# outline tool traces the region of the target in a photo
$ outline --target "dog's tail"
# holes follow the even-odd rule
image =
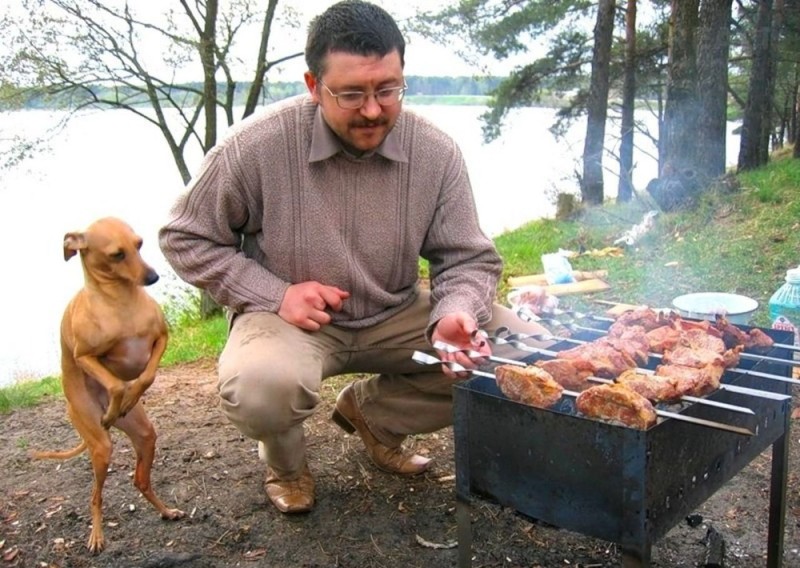
[[[73,449],[62,451],[32,451],[30,454],[31,457],[37,459],[59,459],[64,460],[69,459],[78,455],[85,451],[87,447],[87,443],[82,440],[80,444]]]

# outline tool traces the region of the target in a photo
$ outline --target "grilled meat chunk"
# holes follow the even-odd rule
[[[718,337],[722,337],[722,333],[709,321],[705,320],[701,320],[697,321],[679,318],[676,318],[672,324],[681,331],[698,330],[703,331],[711,335]]]
[[[613,335],[610,334],[603,338],[596,340],[601,343],[606,343],[618,351],[622,351],[629,355],[638,365],[646,366],[648,362],[650,349],[649,342],[645,328],[641,326],[635,325],[623,330],[619,330]]]
[[[496,367],[495,374],[498,386],[503,394],[511,400],[539,408],[548,408],[560,400],[564,388],[544,369],[534,366],[521,367],[509,364]]]
[[[664,353],[662,360],[664,364],[674,364],[697,368],[701,368],[708,365],[718,366],[724,369],[724,361],[720,353],[706,349],[695,349],[683,346],[679,346]]]
[[[722,375],[724,371],[724,367],[720,365],[708,365],[700,367],[695,367],[677,364],[658,365],[655,370],[655,375],[662,377],[668,377],[677,381],[678,387],[683,394],[693,396],[701,397],[714,391],[719,388]]]
[[[757,351],[764,351],[772,347],[774,342],[768,335],[758,328],[754,328],[746,332],[731,323],[722,315],[716,315],[715,327],[721,334],[726,347],[731,348],[739,346]]]
[[[632,369],[624,372],[615,379],[617,383],[624,385],[638,393],[654,403],[662,402],[669,403],[673,403],[679,401],[681,397],[694,387],[694,382],[682,381],[675,377],[654,375]]]
[[[574,391],[581,391],[592,386],[588,379],[591,375],[591,371],[587,369],[581,369],[575,365],[574,361],[567,359],[550,359],[548,360],[540,360],[534,363],[534,365],[544,370],[551,375],[556,382],[566,389]]]
[[[626,370],[636,367],[636,361],[629,355],[623,351],[619,351],[607,342],[593,341],[557,353],[557,358],[572,360],[579,369],[589,371],[596,376],[606,378],[614,378]]]
[[[670,312],[667,313],[646,307],[641,307],[625,312],[618,317],[611,328],[624,328],[634,326],[641,326],[647,331],[669,324],[677,315]]]
[[[721,376],[727,366],[724,355],[708,349],[694,348],[679,346],[674,349],[664,353],[662,360],[664,364],[674,364],[697,368],[702,368],[708,366],[718,367]]]
[[[646,334],[650,351],[656,353],[663,353],[676,347],[680,342],[681,332],[673,326],[662,326],[649,330]]]
[[[679,345],[693,349],[706,349],[721,354],[725,352],[726,348],[725,344],[722,338],[712,335],[701,329],[694,328],[680,332],[679,341]]]
[[[759,352],[763,352],[769,350],[774,344],[774,340],[762,330],[758,328],[752,328],[747,333],[747,337],[745,341],[744,348]]]
[[[645,430],[657,423],[657,414],[651,403],[646,398],[622,384],[614,383],[594,386],[580,393],[576,400],[576,406],[579,411],[586,416],[637,429]]]

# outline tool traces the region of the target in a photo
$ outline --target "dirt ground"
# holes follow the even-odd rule
[[[0,567],[138,567],[142,568],[264,566],[279,568],[318,567],[435,568],[457,566],[454,463],[452,429],[412,440],[416,451],[437,458],[431,471],[417,478],[402,478],[380,472],[370,464],[359,438],[346,435],[329,420],[334,398],[346,379],[326,381],[322,409],[307,422],[311,470],[317,481],[317,507],[307,516],[283,516],[267,502],[262,486],[265,466],[257,460],[256,446],[228,423],[218,408],[213,360],[162,370],[145,398],[148,411],[160,434],[152,484],[169,506],[177,506],[187,513],[183,520],[163,521],[132,485],[133,456],[130,445],[121,433],[114,432],[115,451],[104,493],[106,550],[94,556],[84,548],[90,529],[89,506],[93,478],[86,454],[66,462],[29,460],[28,450],[71,448],[77,440],[60,399],[0,417],[0,461],[4,469],[0,482]],[[765,566],[771,453],[767,450],[694,512],[700,516],[680,523],[654,545],[652,567],[722,566],[744,568]],[[476,498],[473,504],[473,567],[601,568],[621,565],[618,546],[524,518],[509,510]],[[784,554],[785,567],[800,567],[800,465],[800,441],[792,437]],[[723,563],[709,564],[706,536],[711,529],[726,542]]]

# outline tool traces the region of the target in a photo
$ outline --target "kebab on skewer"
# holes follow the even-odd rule
[[[611,327],[606,337],[555,353],[555,359],[541,360],[529,366],[503,365],[496,368],[498,387],[509,399],[540,408],[548,408],[560,400],[564,390],[577,391],[576,406],[580,412],[590,417],[622,424],[633,428],[646,429],[655,422],[654,402],[674,403],[685,397],[702,397],[718,389],[725,369],[738,364],[740,354],[751,336],[728,331],[728,336],[739,338],[729,346],[722,338],[725,331],[706,322],[694,322],[683,320],[673,313],[668,315],[645,307],[622,315]],[[662,354],[663,363],[652,373],[639,368],[637,364],[646,364],[651,350]],[[590,386],[589,381],[596,378],[614,379],[615,383]]]
[[[576,395],[576,409],[588,417],[642,430],[646,429],[656,424],[658,415],[650,402],[644,397],[623,385],[614,383],[592,386]],[[522,367],[506,364],[496,367],[495,374],[498,386],[503,394],[511,400],[539,408],[548,408],[556,404],[562,397],[565,389],[547,371],[536,365]]]
[[[499,366],[494,370],[497,384],[503,394],[511,400],[539,408],[548,408],[554,405],[561,399],[564,389],[548,372],[541,368],[533,365],[523,367],[508,364]]]
[[[530,405],[545,408],[553,405],[565,395],[581,400],[580,406],[587,417],[593,418],[639,429],[646,429],[655,424],[651,410],[659,417],[674,419],[745,435],[752,436],[753,432],[745,428],[653,408],[651,403],[633,391],[621,385],[601,385],[612,389],[592,387],[581,393],[561,388],[547,372],[532,365],[521,371],[518,366],[519,361],[514,364],[498,366],[496,374],[475,370],[470,371],[473,375],[489,377],[496,381],[502,392],[510,399]],[[422,352],[417,351],[412,354],[412,360],[422,364],[445,364],[457,373],[468,370],[453,361],[446,361]],[[467,350],[470,356],[482,356],[477,352]],[[458,348],[447,346],[449,352]],[[447,345],[437,341],[441,348]]]
[[[541,359],[531,364],[548,372],[563,388],[578,392],[589,389],[594,383],[611,380],[624,383],[631,389],[644,396],[653,403],[674,404],[680,402],[705,402],[701,397],[719,388],[725,365],[720,365],[722,358],[710,351],[702,361],[687,364],[686,357],[672,363],[684,363],[682,368],[673,368],[673,364],[660,366],[657,372],[638,368],[634,356],[641,361],[647,353],[645,345],[644,328],[635,325],[627,334],[619,334],[618,339],[624,336],[634,338],[631,342],[613,341],[602,338],[593,342],[586,342],[574,348],[555,352],[548,352],[549,359]],[[491,357],[495,361],[525,366],[523,362]],[[442,344],[434,347],[447,351],[449,346]],[[628,354],[635,351],[639,354],[632,356]]]
[[[666,313],[646,307],[641,307],[621,314],[609,328],[608,334],[613,336],[622,333],[631,326],[643,327],[656,347],[660,345],[669,345],[670,341],[677,341],[682,334],[691,330],[700,330],[709,335],[722,339],[726,348],[731,349],[739,346],[743,349],[762,351],[773,346],[774,342],[768,335],[758,328],[752,328],[746,332],[728,321],[724,315],[716,314],[714,323],[706,320],[696,321],[684,319],[673,312]],[[651,351],[661,352],[651,346]]]
[[[630,326],[616,326],[608,335],[592,342],[584,343],[574,348],[556,352],[554,359],[537,361],[534,365],[547,370],[556,382],[571,390],[584,391],[592,389],[589,382],[594,377],[609,378],[653,403],[676,403],[684,397],[702,397],[718,389],[725,369],[737,365],[743,345],[739,344],[728,350],[717,329],[704,326],[709,322],[698,322],[699,325],[680,325],[681,321],[674,316],[666,316],[653,310],[641,310],[629,318]],[[662,353],[663,364],[659,365],[653,373],[637,368],[637,363],[646,363],[649,349]],[[661,329],[671,330],[669,342],[653,333]],[[629,411],[635,416],[638,412],[633,408]]]
[[[607,335],[593,342],[588,342],[576,348],[577,352],[589,353],[596,352],[596,348],[585,349],[586,344],[607,344],[631,354],[643,367],[649,354],[659,354],[663,358],[664,353],[678,350],[684,360],[694,353],[704,361],[687,365],[697,370],[693,371],[661,369],[659,373],[680,376],[683,392],[712,392],[726,368],[735,370],[745,348],[762,350],[773,344],[772,339],[757,327],[745,332],[718,315],[714,324],[708,321],[693,321],[683,319],[673,312],[663,312],[647,308],[638,308],[621,315],[609,329]],[[648,376],[639,372],[635,375],[627,374],[625,378],[642,384]],[[722,355],[723,367],[719,369],[713,355],[703,353],[706,349]],[[688,388],[686,379],[695,374],[696,388]],[[608,370],[606,365],[603,369],[605,376],[622,375]],[[663,361],[686,365],[685,361],[676,363],[674,355]],[[670,391],[669,385],[659,384],[658,390]],[[754,354],[747,358],[758,358]],[[710,369],[704,369],[710,363]]]
[[[647,357],[646,344],[652,351],[654,346],[652,333],[662,328],[654,328],[647,332],[646,327],[638,324],[626,329],[616,328],[613,336],[608,336],[555,354],[557,359],[565,358],[571,361],[579,368],[591,368],[593,375],[612,379],[625,385],[654,402],[675,403],[683,396],[702,397],[718,389],[725,369],[738,364],[738,356],[743,347],[739,345],[727,350],[722,339],[696,328],[683,330],[675,343],[670,342],[668,350],[663,343],[657,351],[661,353],[662,361],[653,374],[644,372],[637,367],[637,362],[628,354],[633,350],[645,353],[637,357],[639,361]]]
[[[610,384],[596,385],[580,393],[576,399],[576,408],[584,415],[609,422],[641,430],[645,430],[657,423],[657,413],[652,404],[649,400],[637,392],[620,383],[612,383]]]

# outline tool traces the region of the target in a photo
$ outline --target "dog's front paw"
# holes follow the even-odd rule
[[[171,509],[167,509],[161,513],[162,519],[167,520],[177,520],[183,518],[185,515],[185,513],[178,509],[175,508]]]
[[[129,385],[124,394],[120,406],[120,415],[124,416],[132,410],[138,403],[143,393],[142,389],[138,388],[136,383]]]
[[[101,419],[101,424],[107,431],[113,425],[120,416],[120,414],[116,413],[112,413],[108,410]]]

